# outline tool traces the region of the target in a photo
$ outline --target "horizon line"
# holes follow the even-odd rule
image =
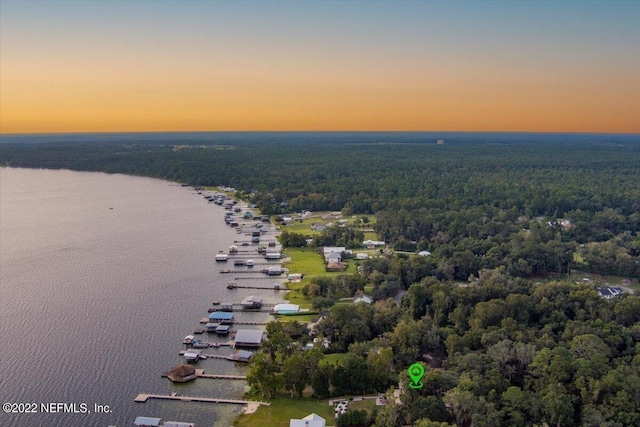
[[[439,133],[482,133],[540,134],[560,134],[583,135],[640,135],[640,131],[636,132],[614,131],[542,131],[520,130],[287,130],[282,130],[141,130],[91,131],[63,131],[41,132],[0,132],[0,136],[59,135],[79,135],[100,134],[104,135],[117,134],[159,134],[174,133],[178,134],[197,133]]]

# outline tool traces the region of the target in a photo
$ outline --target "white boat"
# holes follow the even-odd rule
[[[219,252],[221,253],[216,254],[215,258],[217,262],[226,262],[228,259],[229,255],[223,252]]]

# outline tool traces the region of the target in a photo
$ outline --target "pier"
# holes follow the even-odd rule
[[[135,402],[142,403],[146,402],[149,399],[160,399],[169,400],[202,402],[217,403],[240,404],[255,404],[267,406],[272,404],[268,402],[239,400],[210,397],[204,397],[182,396],[175,393],[168,395],[162,394],[140,393],[134,400]]]
[[[233,323],[231,324],[238,325],[260,325],[262,326],[267,324],[268,323],[264,322],[244,321],[233,321]],[[205,317],[200,320],[201,325],[202,324],[206,324],[211,322],[209,318]],[[209,332],[213,333],[216,331],[206,331]]]
[[[289,289],[287,288],[282,287],[282,285],[268,287],[266,286],[259,286],[243,285],[229,284],[231,285],[227,285],[227,289],[243,288],[244,289],[262,289],[266,290],[283,291],[289,291]]]

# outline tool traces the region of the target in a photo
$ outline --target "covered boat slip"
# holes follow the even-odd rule
[[[145,427],[195,427],[194,423],[171,421],[162,422],[162,418],[158,418],[139,416],[134,420],[134,426]]]

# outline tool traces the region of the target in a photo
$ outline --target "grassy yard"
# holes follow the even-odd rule
[[[296,419],[300,419],[312,413],[316,413],[327,420],[329,425],[334,425],[334,410],[332,406],[329,406],[327,400],[319,400],[312,398],[292,398],[283,396],[272,399],[271,406],[261,406],[255,413],[248,415],[240,415],[235,421],[234,426],[239,427],[252,427],[256,426],[267,427],[288,427],[292,418]]]
[[[334,353],[330,354],[327,354],[321,359],[319,363],[325,365],[331,364],[336,365],[340,365],[344,359],[347,353]]]

